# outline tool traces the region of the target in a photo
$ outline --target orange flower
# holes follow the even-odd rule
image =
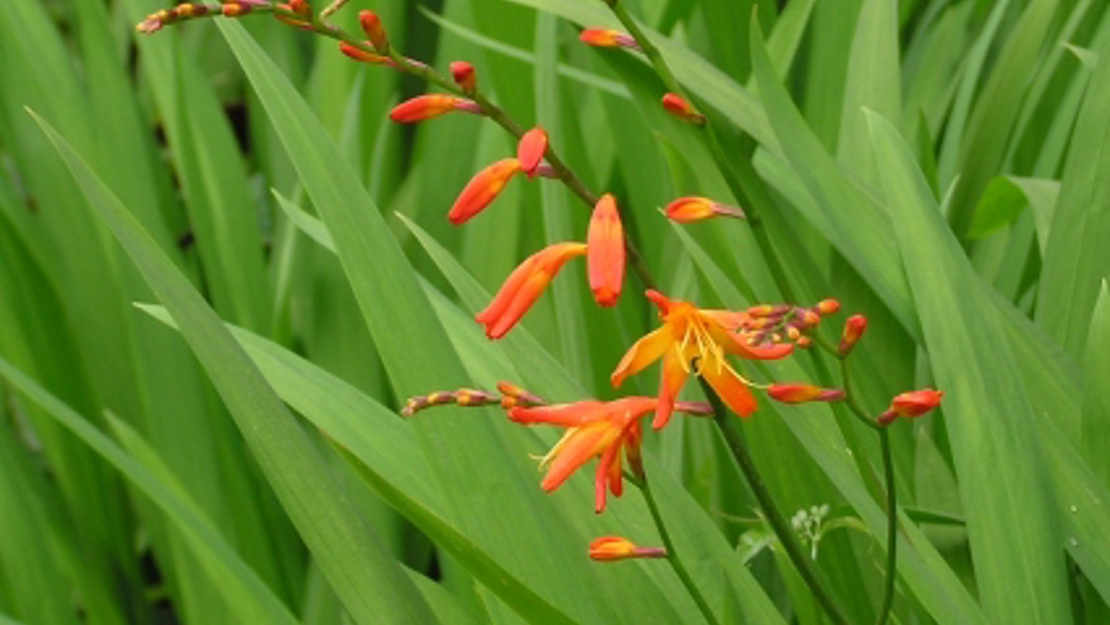
[[[927,388],[919,390],[903,393],[893,398],[892,402],[888,410],[879,417],[878,422],[882,425],[888,425],[899,417],[914,418],[921,416],[935,409],[940,404],[945,392]]]
[[[665,210],[666,216],[673,221],[680,223],[691,223],[714,217],[725,216],[744,219],[745,215],[741,209],[725,205],[703,197],[681,197],[669,203]]]
[[[603,307],[614,307],[622,290],[625,265],[625,245],[622,225],[615,200],[612,195],[606,194],[597,203],[591,217],[587,236],[588,250],[588,273],[590,286],[596,302]]]
[[[633,558],[667,558],[667,551],[663,548],[641,548],[625,538],[616,536],[602,536],[591,542],[588,553],[590,558],[596,561],[614,561]]]
[[[389,40],[379,17],[374,11],[368,10],[364,10],[359,12],[359,19],[360,25],[375,49],[380,53],[385,54],[389,47]]]
[[[494,339],[502,337],[513,327],[539,297],[566,261],[574,257],[587,254],[587,245],[579,242],[566,242],[552,245],[529,257],[512,272],[488,307],[477,315],[476,320],[485,326],[487,338]]]
[[[793,404],[820,401],[828,402],[842,400],[845,396],[845,391],[838,389],[826,389],[811,385],[803,384],[774,384],[768,387],[768,395],[780,402]]]
[[[641,455],[642,433],[641,418],[658,406],[658,398],[633,396],[607,402],[589,400],[573,403],[531,407],[514,407],[508,411],[510,420],[524,424],[548,424],[568,428],[566,433],[541,461],[540,468],[548,470],[540,485],[547,492],[553,491],[561,485],[579,468],[594,457],[600,458],[595,477],[595,511],[599,513],[605,509],[607,490],[619,497],[623,492],[622,453],[626,456],[633,474],[642,475]],[[676,409],[704,415],[709,407],[698,403],[680,403]]]
[[[542,127],[537,126],[524,134],[519,141],[517,151],[517,157],[521,164],[522,170],[531,178],[535,176],[547,150],[548,142],[548,135]]]
[[[846,321],[838,348],[838,352],[840,356],[845,356],[850,353],[865,331],[867,326],[867,319],[862,315],[857,315],[850,316]]]
[[[650,289],[646,294],[659,308],[663,325],[639,340],[629,349],[611,376],[613,387],[619,387],[627,377],[642,370],[655,361],[662,359],[662,378],[659,394],[659,402],[653,425],[656,430],[666,425],[674,409],[675,400],[690,373],[691,362],[696,361],[697,373],[705,379],[729,408],[741,416],[749,416],[756,408],[756,401],[749,390],[747,381],[730,366],[725,357],[726,352],[748,359],[779,359],[789,354],[794,346],[787,344],[756,346],[746,344],[742,336],[731,332],[746,314],[724,311],[699,309],[687,302],[670,299]]]
[[[674,93],[666,93],[662,99],[662,105],[671,114],[685,121],[700,125],[705,123],[705,117],[694,109],[690,102],[682,97]]]
[[[462,111],[481,115],[481,110],[477,103],[470,100],[449,95],[435,94],[428,94],[409,99],[393,108],[390,114],[391,120],[398,123],[415,123],[431,119],[453,111]]]
[[[510,158],[498,161],[484,169],[474,176],[457,198],[448,215],[449,220],[456,226],[464,223],[476,215],[489,205],[501,192],[510,179],[521,170],[521,164],[518,159]]]
[[[453,79],[465,93],[471,94],[476,90],[477,82],[477,78],[475,69],[470,63],[463,61],[455,61],[450,64],[450,69]]]
[[[623,47],[638,50],[641,49],[633,37],[620,31],[609,29],[585,29],[580,34],[580,41],[594,47]]]

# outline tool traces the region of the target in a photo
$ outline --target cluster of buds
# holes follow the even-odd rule
[[[248,14],[254,7],[269,7],[271,3],[267,0],[235,0],[221,3],[204,4],[200,3],[184,3],[172,8],[160,10],[149,15],[135,27],[137,31],[144,34],[152,34],[160,30],[165,26],[184,21],[214,15],[222,15],[226,17],[238,17]]]
[[[771,305],[767,304],[751,307],[741,313],[738,320],[738,330],[743,334],[750,345],[776,344],[785,342],[792,343],[801,348],[809,347],[812,341],[808,334],[818,326],[823,317],[834,314],[840,310],[840,303],[834,299],[826,299],[811,307],[804,307],[788,304]]]
[[[492,392],[467,388],[462,388],[452,391],[437,391],[425,395],[409,398],[400,413],[407,417],[414,416],[417,412],[434,406],[453,405],[464,407],[479,407],[497,404],[507,411],[518,406],[527,407],[546,405],[547,402],[540,397],[508,382],[499,382],[496,393]]]

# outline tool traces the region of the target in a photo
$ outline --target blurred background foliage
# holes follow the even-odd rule
[[[334,44],[261,16],[232,21],[197,20],[143,38],[133,26],[166,3],[159,0],[8,0],[0,10],[0,434],[0,623],[446,622],[698,623],[701,618],[669,568],[649,560],[597,566],[584,556],[589,539],[612,532],[654,545],[658,537],[638,493],[632,491],[595,517],[589,477],[577,476],[553,496],[540,493],[534,461],[557,433],[511,427],[498,410],[442,408],[406,422],[395,413],[406,396],[510,379],[555,401],[616,397],[608,375],[629,344],[657,323],[632,277],[616,310],[594,306],[580,265],[570,264],[510,337],[490,344],[472,320],[518,261],[549,242],[584,238],[588,212],[557,183],[515,181],[487,211],[461,229],[447,223],[446,210],[475,171],[514,152],[513,137],[483,119],[456,115],[405,128],[388,122],[388,108],[428,87],[389,69],[351,63]],[[720,131],[751,192],[803,305],[831,296],[871,321],[853,363],[854,393],[877,414],[897,392],[931,384],[949,392],[942,414],[894,430],[902,519],[895,618],[902,623],[1110,623],[1110,392],[1110,313],[1105,280],[1110,270],[1110,14],[1099,0],[629,0],[630,10],[654,33],[675,73]],[[482,88],[523,126],[543,123],[559,152],[593,191],[614,193],[662,291],[710,307],[782,300],[747,226],[733,222],[674,227],[657,210],[679,194],[732,199],[708,151],[658,106],[662,85],[637,55],[579,45],[578,28],[615,23],[600,0],[354,0],[334,21],[357,33],[356,10],[373,7],[404,54],[443,69],[454,59],[473,62]],[[819,609],[754,509],[754,502],[708,422],[680,420],[649,439],[648,467],[681,556],[723,622],[822,623]],[[762,401],[743,433],[772,491],[787,513],[829,505],[815,559],[854,623],[876,618],[885,564],[878,445],[858,424],[823,405],[787,409]],[[758,379],[814,380],[833,363],[804,352],[787,362],[746,370]],[[621,392],[655,392],[652,372],[629,381]],[[840,322],[833,318],[820,333],[835,342]]]

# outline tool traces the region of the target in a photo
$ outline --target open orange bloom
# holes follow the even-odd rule
[[[500,160],[487,167],[474,176],[457,198],[448,215],[449,220],[456,226],[463,224],[487,207],[503,190],[511,178],[522,170],[520,160],[513,158]]]
[[[663,360],[659,399],[653,426],[657,429],[664,427],[671,417],[677,396],[688,378],[692,363],[696,361],[696,372],[706,380],[729,409],[743,417],[755,411],[757,405],[746,380],[729,365],[724,355],[731,354],[748,359],[765,360],[782,358],[793,350],[791,344],[749,345],[733,330],[744,313],[700,309],[687,302],[670,299],[650,289],[645,295],[659,308],[663,325],[639,340],[629,349],[611,376],[613,387],[619,387],[627,377],[642,370],[657,360]]]
[[[514,407],[508,411],[509,418],[515,422],[525,424],[548,424],[568,428],[566,433],[541,461],[541,469],[548,469],[541,483],[543,490],[550,492],[558,488],[580,467],[594,457],[600,458],[595,477],[595,511],[600,513],[605,507],[607,490],[619,498],[623,491],[622,454],[626,457],[634,474],[642,474],[640,449],[642,441],[641,418],[658,406],[658,398],[633,396],[607,402],[588,400],[574,403],[529,407]],[[678,410],[705,415],[709,407],[701,403],[679,404]]]
[[[624,275],[626,256],[623,228],[615,200],[611,194],[605,194],[597,203],[591,217],[587,236],[588,250],[588,275],[590,287],[596,301],[600,306],[607,307],[615,306],[621,293]]]
[[[539,297],[566,261],[574,257],[586,254],[587,245],[579,242],[565,242],[549,246],[525,260],[511,273],[489,306],[476,316],[476,320],[486,326],[486,336],[491,339],[500,338],[513,327]]]

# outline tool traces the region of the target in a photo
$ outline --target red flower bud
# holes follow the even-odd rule
[[[704,197],[691,197],[678,198],[669,203],[665,210],[666,216],[673,221],[680,223],[690,223],[720,216],[727,216],[742,219],[746,217],[741,209],[727,206]]]
[[[606,194],[598,201],[592,214],[587,235],[588,253],[587,261],[589,282],[596,302],[603,307],[614,307],[622,290],[626,256],[623,228],[616,202],[612,195]]]
[[[613,561],[634,558],[665,558],[667,554],[664,548],[641,548],[625,538],[614,536],[603,536],[591,542],[588,553],[590,558],[597,561]]]
[[[868,323],[866,317],[857,314],[850,317],[846,321],[838,348],[838,352],[840,356],[846,356],[850,353],[865,331]]]
[[[548,135],[542,127],[537,126],[524,134],[518,143],[517,156],[523,170],[530,178],[535,176],[547,150],[548,142]]]
[[[449,220],[456,226],[466,222],[487,207],[501,192],[510,179],[521,170],[520,161],[511,158],[498,161],[484,169],[474,176],[457,198],[448,215]]]
[[[455,61],[450,64],[450,69],[455,83],[459,85],[466,94],[473,94],[477,86],[477,78],[475,69],[470,63],[463,61]]]
[[[639,50],[640,48],[635,39],[627,34],[620,31],[609,29],[585,29],[580,34],[580,41],[589,45],[596,47],[622,47]]]
[[[888,410],[879,417],[878,422],[882,425],[888,425],[898,417],[913,418],[919,417],[935,409],[940,404],[945,392],[927,388],[919,390],[903,393],[893,398],[892,402]]]
[[[685,121],[698,125],[705,124],[705,118],[702,114],[698,113],[688,101],[679,95],[672,93],[668,93],[663,96],[662,101],[663,107],[671,114]]]
[[[393,108],[390,114],[391,120],[398,123],[415,123],[431,119],[453,111],[462,111],[477,114],[481,113],[480,107],[473,101],[454,96],[438,94],[429,94],[409,99]]]
[[[359,13],[359,19],[360,25],[375,49],[380,53],[384,54],[388,51],[389,45],[389,41],[379,16],[374,11],[364,10]]]
[[[845,391],[838,389],[826,389],[811,385],[792,383],[788,384],[774,384],[768,387],[768,395],[779,402],[793,404],[817,401],[829,402],[842,400],[845,396]]]

